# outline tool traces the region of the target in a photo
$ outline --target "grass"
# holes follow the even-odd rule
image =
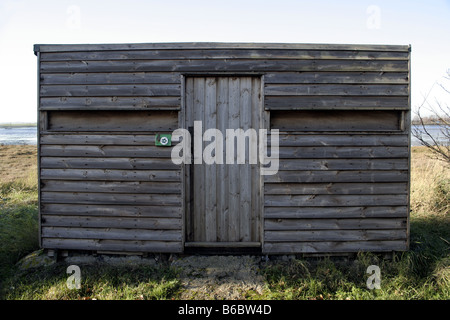
[[[0,280],[10,274],[15,263],[26,254],[34,250],[38,247],[38,220],[36,150],[36,146],[23,145],[18,146],[0,146],[0,244]]]
[[[326,258],[311,262],[298,260],[282,264],[278,263],[263,270],[268,283],[268,291],[258,298],[279,299],[420,299],[424,300],[435,299],[450,299],[450,170],[441,162],[431,157],[431,153],[423,147],[414,147],[412,153],[410,235],[410,251],[396,254],[390,261],[369,253],[360,253],[353,262],[340,263]],[[366,270],[369,265],[378,265],[381,270],[382,281],[380,290],[368,290],[366,286],[367,277]]]
[[[154,300],[169,299],[175,297],[180,283],[176,277],[176,272],[172,268],[163,269],[145,266],[134,267],[122,266],[112,266],[80,265],[82,272],[81,289],[77,290],[69,289],[66,284],[67,278],[66,265],[56,264],[49,267],[43,272],[37,272],[33,269],[21,271],[5,284],[4,293],[7,299],[43,300]]]
[[[257,293],[251,290],[242,293],[242,297],[248,299],[417,299],[425,300],[436,299],[450,299],[450,170],[437,160],[430,158],[430,154],[424,147],[414,147],[412,154],[410,237],[410,251],[396,254],[390,260],[370,253],[359,253],[354,260],[325,258],[270,261],[261,265],[260,272],[265,281],[263,293]],[[37,249],[37,219],[36,146],[0,146],[0,264],[1,298],[8,299],[178,299],[183,291],[177,270],[169,266],[163,268],[147,267],[120,267],[87,265],[83,267],[82,289],[69,291],[66,286],[66,265],[56,264],[45,268],[20,270],[14,265],[21,257]],[[378,265],[381,271],[381,290],[367,290],[366,282],[369,276],[366,272],[368,265]]]
[[[36,127],[37,125],[37,123],[0,123],[0,128],[10,128],[27,127]]]

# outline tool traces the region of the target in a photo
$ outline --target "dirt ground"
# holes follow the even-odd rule
[[[55,259],[51,258],[42,250],[38,250],[21,260],[18,265],[23,269],[49,266],[55,263],[82,265],[99,265],[106,264],[110,266],[134,266],[143,265],[155,267],[172,267],[178,269],[182,290],[180,299],[210,300],[238,300],[245,299],[247,293],[252,292],[262,295],[264,288],[264,278],[258,272],[264,258],[259,256],[205,256],[151,255],[146,257],[129,255],[91,255],[72,252],[68,257]]]
[[[187,256],[189,257],[177,258],[171,264],[172,266],[179,267],[181,271],[181,281],[184,288],[181,299],[211,299],[218,300],[225,299],[229,300],[240,299],[245,299],[244,294],[251,291],[261,294],[264,288],[264,279],[258,272],[259,265],[261,261],[261,257],[245,256]]]
[[[31,171],[36,171],[37,165],[37,149],[35,145],[0,145],[0,182],[10,182],[16,180],[16,179],[27,178]]]

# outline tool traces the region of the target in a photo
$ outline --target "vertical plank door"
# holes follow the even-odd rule
[[[259,77],[187,77],[185,86],[186,128],[194,128],[194,121],[202,121],[202,135],[209,129],[217,129],[223,134],[223,139],[202,139],[202,145],[194,145],[193,150],[201,151],[216,157],[216,162],[208,164],[202,159],[202,164],[193,164],[188,175],[187,188],[189,194],[187,194],[186,245],[218,246],[222,244],[239,246],[254,245],[260,242],[260,223],[261,219],[260,196],[259,158],[256,164],[250,164],[249,152],[250,144],[258,147],[257,142],[261,116],[261,81]],[[237,149],[237,140],[234,141],[234,149],[227,150],[226,135],[226,129],[242,129],[244,132],[251,128],[256,129],[256,134],[245,138],[245,163],[239,164]],[[230,156],[234,154],[231,163],[227,163],[227,151]],[[219,159],[223,159],[223,164],[217,163]],[[193,144],[196,139],[192,138]]]

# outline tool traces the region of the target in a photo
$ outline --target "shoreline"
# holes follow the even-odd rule
[[[0,128],[14,128],[31,127],[37,127],[37,123],[1,123],[0,126]]]

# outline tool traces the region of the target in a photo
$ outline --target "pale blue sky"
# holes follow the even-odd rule
[[[421,1],[302,1],[287,0],[267,1],[232,1],[146,1],[142,0],[112,1],[62,1],[0,0],[0,92],[1,96],[0,113],[0,122],[36,122],[36,58],[33,53],[33,43],[121,43],[210,41],[215,42],[282,42],[307,43],[392,44],[412,45],[412,106],[417,106],[436,81],[442,82],[446,70],[450,68],[450,1],[437,0]],[[435,87],[430,94],[442,100],[448,98]]]

